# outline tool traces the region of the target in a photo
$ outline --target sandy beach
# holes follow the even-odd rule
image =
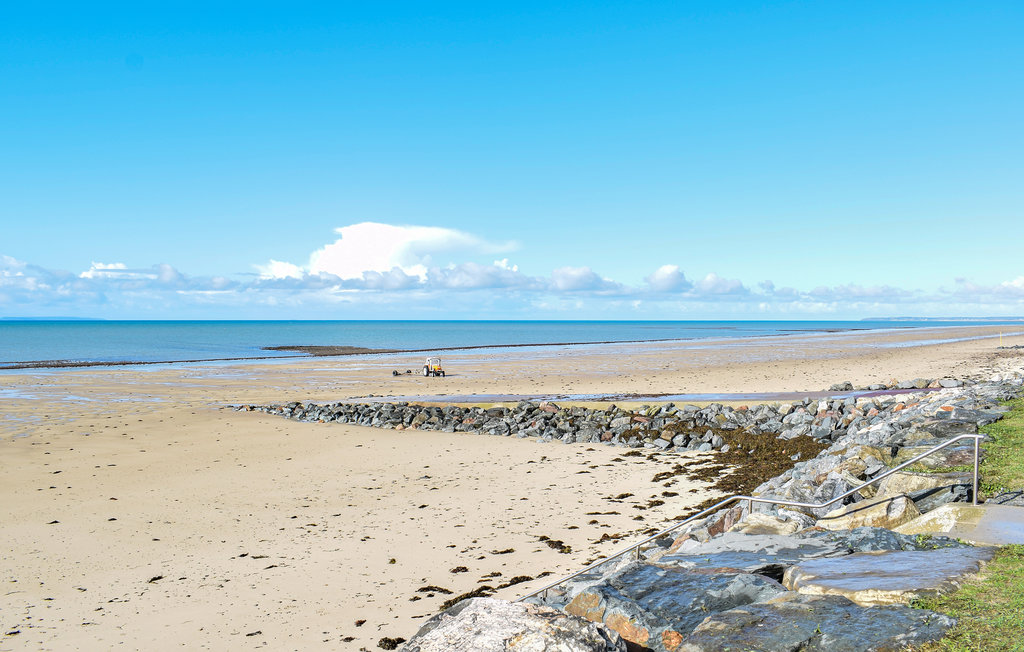
[[[587,445],[537,444],[534,440],[304,423],[228,409],[229,405],[391,396],[488,395],[725,394],[822,390],[842,380],[861,385],[920,377],[984,377],[1021,366],[1022,349],[998,349],[1024,343],[1005,326],[851,333],[713,341],[594,345],[448,352],[445,379],[391,372],[420,369],[421,354],[357,356],[264,362],[0,372],[0,650],[139,649],[376,649],[381,637],[409,637],[445,600],[484,585],[495,587],[524,576],[534,578],[497,591],[510,599],[547,582],[542,573],[561,575],[622,546],[714,494],[700,481],[679,481],[669,498],[651,476],[680,460],[678,454],[623,458],[621,448]],[[686,464],[697,465],[714,454],[686,453]],[[571,551],[560,552],[540,538],[562,541]]]

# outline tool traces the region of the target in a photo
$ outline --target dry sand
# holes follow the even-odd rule
[[[376,649],[380,637],[407,637],[450,596],[416,590],[433,585],[458,593],[525,575],[561,574],[624,546],[629,539],[595,543],[604,534],[627,534],[658,526],[711,494],[700,484],[683,480],[668,489],[650,479],[676,457],[621,458],[622,449],[459,434],[384,431],[332,424],[308,424],[223,408],[229,404],[341,399],[365,395],[746,392],[817,390],[846,379],[860,385],[897,378],[986,375],[1021,366],[1020,350],[997,350],[999,328],[929,330],[940,343],[912,346],[921,332],[857,333],[720,342],[607,345],[451,353],[445,356],[448,377],[391,376],[392,369],[420,368],[420,355],[367,356],[261,363],[0,373],[0,649],[248,649]],[[502,590],[498,595],[512,598],[552,579],[548,577]],[[542,536],[563,540],[573,551],[563,555],[538,540]],[[1024,336],[1005,337],[1005,345],[1024,344]],[[641,510],[654,498],[667,502]],[[692,455],[692,465],[711,455]]]

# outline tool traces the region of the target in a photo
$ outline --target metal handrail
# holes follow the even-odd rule
[[[515,602],[521,601],[542,593],[546,594],[550,590],[613,560],[635,551],[637,560],[639,560],[641,548],[652,541],[659,539],[671,532],[698,519],[710,514],[727,505],[744,500],[748,501],[748,509],[752,510],[753,503],[759,503],[815,509],[826,507],[847,497],[911,465],[928,456],[961,440],[974,439],[973,481],[972,504],[976,506],[978,502],[979,462],[980,441],[986,436],[979,434],[964,434],[956,437],[934,447],[895,467],[824,503],[816,504],[740,495],[733,495],[696,514],[638,542],[619,552],[599,560],[578,571],[542,588],[520,597]]]

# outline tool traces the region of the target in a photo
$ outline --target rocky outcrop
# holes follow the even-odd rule
[[[690,632],[709,614],[727,610],[742,605],[765,600],[785,591],[779,583],[761,575],[737,572],[727,569],[704,569],[693,570],[659,564],[639,563],[628,567],[577,594],[565,608],[566,612],[600,623],[617,632],[628,641],[659,652],[673,652]]]
[[[685,640],[677,652],[719,652],[723,650],[755,650],[763,652],[867,652],[896,651],[939,639],[956,622],[951,618],[928,611],[899,606],[864,608],[841,596],[812,596],[788,592],[762,603],[755,603],[709,616]]]
[[[474,598],[462,602],[428,621],[401,650],[408,652],[626,652],[627,646],[616,633],[599,624],[578,618],[548,607],[487,598]]]
[[[972,434],[979,427],[1000,418],[1007,408],[999,402],[1021,393],[1020,377],[928,393],[888,397],[888,403],[871,418],[854,423],[823,452],[813,459],[798,462],[792,469],[758,487],[754,495],[798,502],[821,503],[842,495],[861,483],[885,472],[901,459],[910,459],[915,455],[900,452],[909,447],[917,454],[935,444],[960,434]],[[876,489],[847,497],[842,503],[820,508],[788,508],[818,519],[840,507],[874,497]],[[943,464],[965,461],[967,453],[973,463],[973,444],[969,441],[951,448]],[[756,504],[753,510],[765,513],[780,513],[778,508]],[[970,500],[969,487],[957,491],[956,500]]]
[[[676,649],[656,639],[657,627],[646,627],[645,646],[660,650],[758,649],[763,650],[895,650],[938,638],[954,621],[938,614],[895,605],[921,596],[950,591],[979,569],[992,552],[943,537],[902,534],[883,527],[855,527],[866,524],[905,528],[928,517],[912,518],[935,509],[956,509],[952,503],[971,500],[972,480],[969,473],[897,473],[878,486],[852,493],[851,489],[917,454],[916,450],[961,434],[975,434],[978,427],[999,418],[1006,409],[998,402],[1021,393],[1020,377],[953,389],[883,400],[865,412],[865,419],[832,438],[830,447],[814,459],[799,461],[792,469],[759,487],[755,495],[819,504],[850,492],[850,496],[824,508],[756,505],[752,514],[744,502],[681,530],[665,551],[652,557],[660,568],[678,567],[690,572],[746,573],[784,579],[788,592],[730,609],[713,611],[689,633],[682,631],[689,622],[653,623],[681,636]],[[628,594],[630,588],[610,576],[603,580],[589,579],[589,589],[569,592],[560,599],[605,622],[608,592],[616,580],[618,594]],[[973,458],[973,443],[967,442],[942,459],[941,466]],[[635,610],[630,625],[651,625]],[[622,628],[624,638],[639,644],[636,631]]]

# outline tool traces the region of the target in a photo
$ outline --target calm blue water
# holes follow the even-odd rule
[[[458,348],[501,345],[640,341],[742,337],[832,331],[950,326],[991,325],[999,322],[955,322],[699,321],[219,321],[0,321],[0,363],[54,360],[97,362],[209,360],[228,358],[282,357],[295,353],[266,351],[261,347],[297,345],[327,345],[406,350]]]

